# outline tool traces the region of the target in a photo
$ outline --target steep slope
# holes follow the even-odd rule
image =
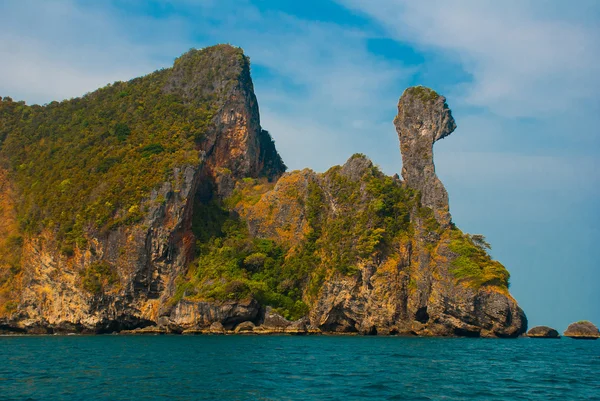
[[[235,179],[258,176],[274,179],[286,169],[269,134],[260,127],[258,108],[251,81],[248,60],[238,48],[221,45],[197,51],[193,50],[176,60],[173,68],[158,71],[145,77],[113,84],[83,97],[45,106],[27,106],[5,97],[0,104],[3,171],[11,176],[15,192],[19,225],[8,236],[17,238],[23,250],[18,273],[3,273],[3,293],[11,294],[10,304],[2,309],[9,325],[29,331],[68,330],[109,331],[146,325],[157,320],[161,306],[169,300],[174,278],[194,256],[195,240],[192,228],[193,205],[197,197],[211,198],[226,195]]]
[[[0,104],[0,135],[4,165],[0,179],[0,211],[7,222],[0,227],[0,330],[35,332],[106,332],[152,326],[151,330],[174,332],[220,332],[233,329],[260,332],[357,332],[365,334],[464,335],[514,337],[526,330],[526,317],[508,292],[508,271],[488,255],[484,238],[461,233],[451,221],[447,193],[436,175],[433,160],[433,142],[450,135],[456,126],[444,98],[424,87],[408,88],[400,99],[395,123],[401,144],[404,180],[386,176],[361,153],[320,175],[308,169],[287,173],[268,133],[261,128],[247,59],[239,49],[221,45],[185,54],[172,67],[126,83],[116,83],[79,99],[31,107],[5,99]]]
[[[362,154],[353,155],[344,166],[335,166],[322,175],[306,170],[285,173],[274,185],[258,180],[245,180],[238,183],[232,196],[219,206],[222,214],[221,227],[204,242],[200,257],[181,281],[176,301],[185,308],[176,308],[167,320],[170,327],[179,330],[198,328],[212,323],[203,309],[207,303],[227,302],[246,306],[244,319],[261,323],[261,305],[271,305],[277,312],[290,319],[297,319],[308,313],[307,326],[326,332],[359,332],[365,334],[395,334],[489,336],[513,337],[525,332],[527,325],[525,315],[508,292],[509,274],[503,266],[488,256],[484,237],[465,235],[451,223],[446,192],[435,173],[432,148],[435,141],[450,135],[456,126],[444,98],[429,89],[417,87],[408,89],[401,97],[395,122],[401,144],[404,182],[384,175]],[[189,315],[202,316],[199,324]],[[225,318],[222,323],[235,324]]]

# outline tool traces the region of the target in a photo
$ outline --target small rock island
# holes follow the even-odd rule
[[[564,333],[564,336],[576,339],[596,340],[600,337],[600,333],[597,327],[592,323],[588,321],[581,321],[570,324],[567,329]]]
[[[531,329],[527,332],[526,336],[532,338],[542,338],[559,339],[560,337],[558,331],[554,329],[547,326],[536,326]]]

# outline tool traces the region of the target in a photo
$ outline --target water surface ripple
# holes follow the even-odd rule
[[[0,400],[276,400],[600,400],[600,341],[520,339],[515,340],[316,336],[306,337],[274,336],[78,336],[0,337]]]

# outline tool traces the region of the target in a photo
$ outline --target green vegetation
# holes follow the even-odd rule
[[[0,170],[0,317],[8,315],[15,311],[17,305],[18,293],[21,287],[22,268],[21,267],[21,257],[23,253],[24,241],[23,237],[19,232],[19,225],[16,218],[14,193],[8,180],[6,172]]]
[[[248,60],[239,49],[227,45],[201,50],[192,50],[175,61],[174,67],[126,82],[117,82],[82,97],[41,106],[29,106],[8,98],[0,99],[0,160],[9,174],[18,202],[9,208],[8,201],[0,199],[0,213],[6,205],[5,225],[9,226],[0,242],[0,310],[0,314],[14,310],[16,304],[11,301],[20,271],[23,238],[47,230],[58,240],[58,248],[65,257],[72,257],[87,244],[86,231],[91,228],[103,232],[141,221],[149,207],[149,192],[164,182],[174,181],[173,171],[176,167],[200,164],[199,149],[225,94],[238,84],[250,79]],[[211,198],[210,182],[194,199],[192,230],[196,239],[196,257],[185,276],[179,278],[172,304],[182,299],[214,301],[233,301],[251,298],[270,306],[288,319],[296,319],[306,315],[328,276],[356,276],[365,264],[385,267],[384,261],[400,262],[400,244],[406,245],[415,231],[411,223],[411,213],[415,213],[427,233],[437,233],[428,237],[427,250],[433,253],[441,237],[450,239],[449,248],[457,256],[451,260],[451,271],[458,280],[474,288],[485,286],[508,288],[509,274],[503,266],[488,255],[489,244],[482,235],[467,235],[454,228],[449,232],[437,222],[433,210],[421,206],[420,196],[368,163],[351,163],[352,174],[344,174],[344,168],[337,166],[320,175],[305,171],[287,175],[278,182],[280,189],[264,196],[275,185],[267,180],[278,175],[284,167],[267,132],[262,130],[260,156],[266,164],[261,179],[245,178],[239,181],[233,194],[226,200]],[[80,272],[81,286],[90,293],[98,294],[119,289],[119,276],[115,267],[104,260],[92,264]],[[432,102],[440,97],[435,91],[420,86],[406,89],[423,102]],[[275,228],[257,236],[250,235],[247,221],[239,216],[251,209],[250,223]],[[417,277],[406,277],[408,290],[415,291],[418,287]],[[350,160],[366,157],[358,152]],[[164,203],[163,196],[152,202]]]
[[[484,236],[480,234],[476,234],[470,235],[472,234],[467,234],[474,245],[485,251],[486,250],[491,250],[491,246],[486,240],[485,236]]]
[[[429,103],[433,102],[441,96],[433,90],[423,86],[416,86],[407,89],[407,92],[411,95],[418,98],[424,103]]]
[[[89,227],[104,230],[139,221],[143,216],[149,192],[163,182],[173,180],[173,167],[199,164],[198,144],[209,127],[223,92],[238,82],[247,61],[240,49],[227,46],[219,46],[200,50],[193,50],[176,60],[174,68],[157,71],[144,77],[125,82],[116,82],[82,97],[41,106],[30,106],[4,98],[0,103],[0,156],[7,164],[20,199],[17,212],[21,231],[34,234],[43,229],[51,230],[62,243],[61,248],[64,255],[71,256],[75,247],[85,245],[85,230]]]
[[[421,219],[423,223],[423,228],[428,232],[434,232],[440,234],[442,229],[439,223],[435,217],[435,213],[432,209],[428,207],[420,206],[417,210],[417,214]],[[420,203],[420,194],[419,198],[418,202]]]
[[[280,206],[293,213],[304,213],[308,227],[300,241],[285,245],[279,236],[276,240],[252,237],[248,231],[247,223],[230,210],[237,208],[253,208],[253,218],[271,220],[274,206],[261,197],[272,185],[259,180],[249,179],[242,180],[231,197],[222,204],[214,200],[207,200],[195,206],[193,229],[198,239],[199,256],[185,277],[179,280],[177,292],[172,302],[184,298],[200,300],[239,300],[251,297],[266,305],[270,305],[290,320],[298,318],[308,313],[308,306],[317,296],[327,276],[335,272],[346,275],[356,275],[360,261],[376,262],[398,250],[394,245],[409,229],[409,204],[414,195],[375,167],[367,168],[359,181],[353,181],[341,174],[340,167],[335,167],[316,180],[310,178],[304,191],[302,173],[287,178],[287,184],[278,197]],[[328,197],[333,195],[337,213],[331,215]]]
[[[302,255],[295,255],[288,249],[284,249],[273,241],[251,237],[245,222],[241,221],[213,201],[206,205],[201,213],[203,217],[212,216],[207,219],[199,219],[194,221],[204,221],[201,226],[193,229],[205,232],[198,242],[199,256],[185,278],[180,279],[173,302],[185,297],[191,299],[220,301],[245,299],[252,297],[264,305],[270,305],[286,318],[295,319],[302,317],[308,312],[308,307],[302,300],[301,289],[307,280],[309,267],[305,262]]]
[[[483,243],[486,244],[484,236],[466,235],[454,227],[451,233],[451,240],[448,248],[458,256],[452,261],[450,271],[454,274],[455,278],[466,283],[473,288],[477,289],[483,286],[493,286],[505,289],[509,288],[509,281],[510,275],[503,265],[497,261],[492,260],[485,250],[480,242],[478,237],[483,237]]]
[[[114,267],[105,261],[101,261],[93,263],[80,273],[82,280],[83,288],[87,291],[93,294],[99,294],[105,291],[109,288],[118,285],[119,281],[119,277]]]
[[[316,242],[327,264],[342,273],[352,275],[358,271],[357,264],[363,259],[379,261],[393,251],[392,247],[400,235],[408,231],[410,224],[410,205],[414,194],[401,186],[390,177],[386,176],[376,167],[368,168],[359,181],[353,181],[341,174],[339,167],[334,167],[324,174],[325,181],[329,184],[328,192],[334,196],[337,213],[321,220],[317,232],[322,234]]]
[[[350,158],[350,160],[357,159],[362,159],[367,158],[365,154],[361,153],[354,153]]]

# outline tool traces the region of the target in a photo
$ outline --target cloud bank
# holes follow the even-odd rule
[[[342,4],[364,13],[379,22],[392,37],[424,49],[439,51],[460,63],[473,80],[460,89],[466,102],[472,105],[485,107],[505,116],[528,117],[558,112],[593,101],[597,105],[596,95],[600,87],[597,64],[600,59],[600,29],[596,20],[586,21],[585,15],[594,5],[590,2],[566,3],[516,0],[502,1],[487,1],[462,0],[449,2],[442,0],[419,1],[401,0],[340,0]]]

